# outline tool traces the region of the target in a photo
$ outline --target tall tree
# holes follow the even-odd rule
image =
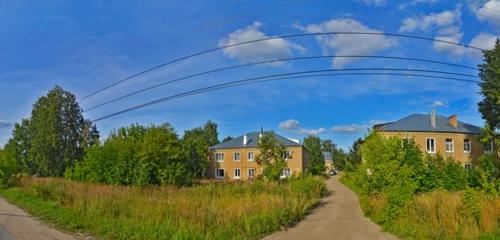
[[[315,136],[309,136],[305,138],[304,139],[304,146],[307,150],[309,154],[309,170],[312,174],[316,175],[323,174],[325,170],[325,164],[322,149],[321,139],[319,137]]]
[[[483,119],[486,120],[487,128],[490,132],[488,135],[492,137],[496,144],[496,146],[500,146],[500,139],[498,132],[500,129],[500,40],[498,38],[493,49],[483,51],[483,55],[484,63],[479,65],[479,75],[482,81],[479,85],[480,85],[483,98],[478,105]]]
[[[206,140],[210,147],[211,146],[215,145],[221,142],[219,140],[218,137],[218,127],[216,123],[212,121],[208,120],[203,127],[203,131],[205,132]]]
[[[274,132],[265,132],[258,144],[259,153],[256,157],[256,162],[260,165],[264,167],[263,174],[267,179],[274,180],[279,180],[281,176],[282,171],[287,165],[285,161],[284,156],[286,150],[283,144],[280,143],[276,138]]]
[[[183,150],[186,156],[187,164],[190,172],[194,176],[198,177],[202,177],[206,171],[208,167],[208,159],[209,149],[210,145],[206,137],[206,133],[203,128],[199,127],[191,130],[186,130],[183,136],[182,141]]]
[[[46,96],[40,97],[33,106],[31,118],[23,120],[20,124],[16,124],[11,141],[15,146],[16,158],[26,166],[30,173],[43,176],[61,176],[65,173],[66,168],[72,166],[75,162],[83,159],[84,148],[94,144],[98,138],[98,133],[96,129],[89,120],[84,120],[80,106],[78,104],[74,95],[60,87],[56,85]]]

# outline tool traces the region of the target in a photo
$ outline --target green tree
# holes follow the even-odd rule
[[[307,136],[309,137],[304,138],[304,146],[307,150],[309,155],[309,170],[312,174],[316,175],[323,174],[325,170],[324,156],[323,156],[321,139],[319,137],[315,136]]]
[[[500,40],[497,38],[494,49],[483,51],[483,55],[484,63],[479,65],[479,75],[482,81],[479,85],[480,85],[483,98],[478,105],[483,118],[486,122],[488,126],[486,129],[490,131],[490,135],[496,144],[496,146],[500,146],[500,138],[497,133],[500,128]],[[497,149],[497,158],[498,156],[498,147]]]
[[[208,120],[203,127],[203,131],[205,132],[206,140],[209,146],[212,146],[220,143],[219,139],[218,138],[218,126],[215,122]]]
[[[209,162],[208,158],[210,145],[209,144],[206,137],[206,133],[203,128],[198,128],[193,129],[189,130],[186,130],[183,136],[182,142],[183,150],[185,154],[186,159],[188,168],[192,175],[198,177],[202,177],[206,171]]]
[[[258,164],[264,167],[263,174],[267,179],[276,181],[280,179],[282,171],[287,165],[285,161],[284,156],[286,150],[283,144],[280,143],[276,138],[274,132],[267,132],[263,134],[263,135],[258,144],[259,153],[255,159]]]
[[[34,161],[34,173],[43,176],[62,176],[67,168],[73,166],[74,163],[82,160],[85,148],[87,144],[91,144],[95,140],[85,139],[89,137],[95,138],[94,133],[90,134],[84,134],[93,131],[87,128],[93,125],[89,121],[85,121],[82,115],[82,111],[76,100],[74,95],[60,87],[56,86],[34,104],[28,126],[28,130],[30,137],[30,147],[28,150],[29,159]]]

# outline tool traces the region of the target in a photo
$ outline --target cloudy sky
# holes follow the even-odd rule
[[[29,115],[33,102],[56,84],[76,94],[83,108],[87,109],[130,92],[185,76],[228,66],[282,58],[330,55],[375,55],[419,58],[476,67],[481,61],[480,52],[469,48],[436,42],[386,36],[330,35],[278,39],[223,49],[175,63],[132,79],[85,100],[84,96],[119,80],[173,59],[205,50],[245,41],[281,35],[339,31],[359,31],[416,35],[463,43],[484,49],[491,48],[496,37],[500,35],[500,0],[476,1],[448,1],[426,0],[401,1],[377,0],[333,1],[196,1],[127,1],[2,1],[0,12],[0,145],[4,144],[10,136],[13,123]],[[137,122],[143,124],[169,122],[175,126],[179,134],[210,119],[218,122],[221,136],[234,136],[264,128],[292,138],[301,138],[311,134],[330,139],[346,149],[356,138],[364,135],[373,124],[396,120],[409,114],[429,112],[434,107],[440,115],[457,114],[460,120],[479,125],[483,124],[476,106],[480,98],[476,84],[419,77],[360,75],[298,78],[229,88],[177,99],[96,122],[104,137],[111,129]],[[357,58],[320,58],[314,59],[270,63],[212,73],[156,88],[84,113],[87,118],[94,119],[146,102],[214,84],[260,76],[310,70],[361,68],[399,68],[433,70],[475,74],[476,70],[412,61]]]

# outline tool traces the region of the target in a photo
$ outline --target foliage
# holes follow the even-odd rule
[[[14,128],[13,135],[8,144],[12,150],[10,157],[20,165],[31,175],[48,176],[62,176],[67,168],[72,166],[83,159],[85,149],[98,142],[99,134],[96,129],[89,120],[85,120],[82,115],[82,111],[76,100],[74,95],[58,86],[55,86],[46,96],[40,97],[33,106],[30,118],[24,119],[20,123],[16,123]]]
[[[271,232],[292,224],[303,218],[313,206],[317,204],[325,190],[323,178],[307,176],[293,179],[283,185],[267,181],[258,181],[232,184],[218,183],[186,188],[163,187],[143,188],[74,182],[62,179],[32,178],[23,179],[19,188],[0,190],[0,194],[12,202],[26,209],[31,213],[64,229],[87,233],[103,239],[258,239]]]
[[[325,170],[325,165],[324,158],[322,150],[322,144],[320,138],[316,136],[309,136],[305,138],[304,139],[304,146],[307,150],[309,154],[309,172],[314,175],[317,175],[324,174]]]
[[[217,126],[213,121],[209,121],[202,127],[200,127],[189,130],[186,130],[182,139],[182,143],[183,149],[187,163],[188,170],[190,174],[196,177],[202,177],[207,170],[208,166],[209,147],[210,147],[218,143],[218,137]]]
[[[256,157],[256,161],[259,165],[263,166],[263,176],[270,180],[274,180],[276,181],[280,179],[283,170],[287,165],[285,161],[284,157],[286,150],[284,146],[280,142],[276,140],[275,134],[272,132],[266,132],[260,139],[258,145],[259,153]]]
[[[483,118],[485,119],[490,129],[493,131],[500,129],[500,41],[498,38],[493,49],[484,51],[483,54],[484,63],[479,65],[479,76],[482,81],[480,85],[483,98],[478,105]]]
[[[12,149],[12,145],[6,145],[4,150],[0,150],[0,187],[8,187],[14,185],[17,181],[19,176],[19,172],[21,172],[22,166],[16,161],[14,149]]]
[[[93,147],[88,150],[83,162],[77,164],[74,168],[67,172],[66,176],[71,179],[89,181],[99,183],[131,185],[145,186],[148,185],[164,185],[168,184],[181,185],[189,184],[193,175],[190,166],[177,135],[169,124],[164,124],[160,126],[156,126],[144,127],[136,124],[129,127],[122,128],[112,132],[102,145]]]

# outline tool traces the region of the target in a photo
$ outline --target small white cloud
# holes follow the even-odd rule
[[[437,100],[433,102],[430,106],[431,107],[442,107],[448,105],[443,101]]]
[[[433,13],[413,18],[408,18],[404,19],[399,30],[401,32],[412,32],[416,31],[431,32],[435,32],[435,38],[440,40],[452,42],[461,42],[463,35],[461,28],[461,12],[459,7],[454,10],[449,10],[438,13]],[[447,53],[450,57],[457,58],[463,57],[466,52],[466,47],[435,41],[433,45],[434,50],[438,52]]]
[[[480,48],[485,49],[493,49],[495,45],[496,39],[499,37],[494,35],[486,33],[481,33],[472,39],[469,45]],[[474,49],[468,49],[467,53],[469,57],[479,59],[483,56],[481,52]]]
[[[498,0],[490,0],[485,2],[482,4],[484,2],[472,1],[469,5],[470,7],[480,21],[488,22],[489,23],[495,27],[500,31],[500,1]]]
[[[386,0],[358,0],[358,2],[360,2],[366,5],[371,6],[375,6],[377,7],[386,5]]]
[[[13,124],[10,122],[4,120],[0,120],[0,129],[10,128]]]
[[[326,132],[326,128],[310,129],[306,129],[302,128],[299,121],[293,119],[289,119],[280,123],[279,126],[280,129],[288,131],[295,132],[301,135],[315,135],[313,136],[319,135]]]
[[[406,9],[407,7],[420,5],[425,4],[429,4],[429,5],[439,2],[436,0],[411,0],[413,1],[408,1],[403,3],[398,6],[399,9],[402,10]]]
[[[332,131],[336,133],[347,134],[354,134],[363,132],[367,130],[370,126],[366,125],[351,124],[349,125],[341,125],[332,127]]]
[[[279,124],[279,128],[283,130],[294,131],[299,129],[300,127],[300,123],[296,120],[293,119],[289,119],[289,120],[284,121]]]
[[[225,55],[231,58],[236,59],[244,63],[291,57],[295,50],[300,51],[306,50],[301,46],[280,38],[272,39],[273,40],[262,41],[226,48],[223,51]],[[272,37],[259,30],[263,24],[257,21],[248,26],[230,33],[227,37],[219,41],[219,47],[258,39],[260,39]],[[276,62],[269,65],[278,66],[284,64],[280,62]]]
[[[325,54],[332,53],[339,55],[365,55],[375,53],[392,47],[397,44],[396,40],[384,36],[366,35],[359,35],[340,34],[336,35],[323,35],[315,37],[322,47]],[[382,31],[370,28],[358,21],[348,18],[340,18],[336,19],[332,19],[319,24],[311,24],[302,28],[308,33],[344,31],[347,32],[367,32],[382,33]],[[342,67],[348,63],[356,60],[353,59],[345,58],[334,58],[332,63],[333,67]]]
[[[312,135],[314,136],[322,134],[326,132],[326,129],[324,128],[321,128],[317,129],[299,129],[298,133],[302,135]]]

